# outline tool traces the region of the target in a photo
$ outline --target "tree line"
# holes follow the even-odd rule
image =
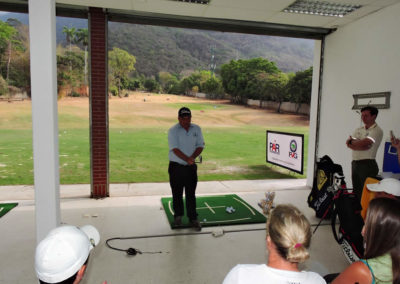
[[[30,93],[30,74],[29,51],[29,35],[27,26],[14,19],[8,19],[7,22],[0,21],[0,95],[13,94],[23,91]]]
[[[188,74],[161,71],[156,74],[148,75],[141,74],[135,69],[136,57],[123,49],[116,47],[108,51],[109,81],[109,94],[115,96],[127,96],[129,90],[140,90],[158,93],[165,93],[181,95],[192,95],[199,92],[205,93],[207,97],[212,99],[229,98],[233,103],[246,104],[248,99],[253,99],[263,101],[276,101],[280,104],[285,101],[310,104],[311,92],[312,68],[294,73],[284,73],[277,67],[275,63],[264,58],[259,58],[232,60],[228,63],[221,65],[215,73],[214,68],[207,70],[201,69],[193,71]],[[29,40],[27,26],[14,19],[10,19],[5,22],[0,21],[0,95],[11,95],[17,92],[26,92],[30,97],[29,50]],[[67,44],[57,46],[57,74],[58,96],[83,96],[88,95],[88,30],[64,26],[63,30]]]
[[[256,58],[244,60],[232,60],[228,63],[222,65],[218,74],[215,73],[211,70],[197,70],[186,76],[179,74],[171,74],[170,72],[162,71],[151,77],[147,77],[135,73],[135,66],[136,58],[124,50],[114,47],[109,53],[109,74],[110,92],[114,95],[122,96],[123,90],[145,90],[151,92],[161,92],[170,94],[185,95],[192,95],[199,92],[205,93],[208,98],[212,99],[229,98],[233,103],[240,104],[246,104],[248,99],[260,100],[260,104],[264,101],[274,101],[279,103],[278,112],[280,112],[280,107],[283,102],[288,101],[298,104],[309,104],[311,99],[312,71],[312,67],[306,70],[293,73],[287,73],[281,72],[275,63],[263,58]]]

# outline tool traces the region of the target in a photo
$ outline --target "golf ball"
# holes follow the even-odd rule
[[[208,221],[206,220],[208,219],[203,219],[204,222]]]

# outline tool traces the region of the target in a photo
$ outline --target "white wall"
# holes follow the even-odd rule
[[[314,55],[313,66],[312,89],[312,94],[310,106],[310,118],[309,133],[308,148],[307,175],[307,186],[312,187],[313,183],[314,174],[315,156],[316,150],[317,128],[318,106],[318,96],[320,76],[319,75],[320,71],[322,42],[317,39],[314,43]]]
[[[378,150],[377,161],[381,172],[383,160],[383,145],[389,134],[389,130],[393,129],[395,135],[400,136],[400,16],[400,3],[360,19],[337,30],[326,38],[321,103],[321,116],[318,157],[328,154],[335,162],[342,165],[348,186],[352,186],[351,181],[351,151],[345,146],[345,141],[355,128],[360,126],[360,116],[352,109],[353,103],[353,94],[387,91],[391,92],[391,105],[389,109],[383,109],[379,111],[377,122],[385,132],[382,143]],[[313,98],[317,96],[313,93]]]

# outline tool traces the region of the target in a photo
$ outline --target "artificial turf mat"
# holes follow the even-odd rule
[[[241,198],[234,194],[230,195],[206,196],[197,197],[196,200],[198,219],[203,227],[209,226],[232,225],[254,223],[266,223],[266,217],[260,213]],[[173,226],[174,214],[172,202],[172,197],[160,198],[170,224],[171,228],[176,228]],[[186,209],[185,211],[185,215],[182,220],[183,225],[178,228],[186,227],[190,227],[189,221],[186,215]],[[234,212],[230,213],[227,212],[227,207],[233,207]],[[185,197],[184,202],[185,204]]]
[[[12,209],[18,205],[18,203],[2,203],[4,204],[0,204],[0,218],[7,213]]]

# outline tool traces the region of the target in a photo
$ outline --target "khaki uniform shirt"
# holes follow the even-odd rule
[[[375,123],[370,128],[366,129],[365,126],[356,129],[353,134],[353,138],[355,138],[361,140],[365,138],[369,139],[373,142],[368,150],[353,150],[352,155],[352,159],[354,160],[375,159],[377,150],[380,145],[383,136],[383,132],[381,128]]]

